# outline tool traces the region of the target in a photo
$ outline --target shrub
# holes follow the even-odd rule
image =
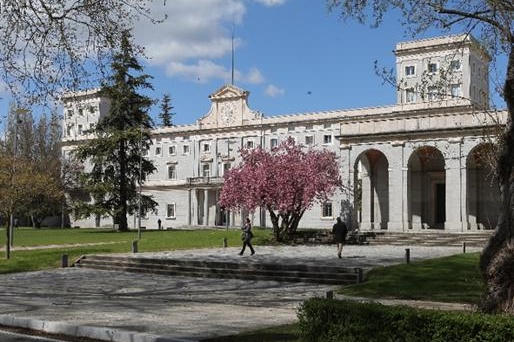
[[[366,342],[370,341],[391,342],[396,341],[423,342],[427,341],[442,342],[462,341],[473,342],[514,341],[514,320],[509,316],[480,314],[468,312],[419,309],[402,306],[386,306],[375,303],[364,303],[316,298],[304,302],[298,312],[300,336],[302,341],[307,342],[315,341],[324,342]]]

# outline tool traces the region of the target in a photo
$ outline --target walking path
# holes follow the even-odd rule
[[[249,281],[234,279],[193,278],[73,268],[66,268],[46,271],[0,275],[0,324],[20,326],[51,332],[102,339],[110,341],[153,342],[180,341],[198,341],[205,338],[239,333],[243,331],[295,322],[297,305],[314,296],[324,297],[327,291],[334,290],[334,286],[298,283],[281,283],[273,281]],[[257,246],[256,255],[239,257],[237,247],[214,249],[189,250],[159,253],[138,253],[137,257],[166,258],[181,258],[224,261],[297,263],[317,265],[342,265],[352,267],[370,267],[404,262],[406,248],[410,248],[411,261],[461,253],[463,248],[451,247],[436,247],[346,246],[343,252],[343,259],[337,259],[334,246]],[[468,309],[455,305],[449,309]]]

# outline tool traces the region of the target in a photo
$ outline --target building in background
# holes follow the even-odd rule
[[[194,124],[156,128],[152,133],[152,147],[146,152],[158,169],[143,186],[143,192],[154,197],[158,205],[158,212],[142,218],[142,225],[149,229],[157,229],[159,219],[163,228],[230,226],[240,226],[244,213],[223,211],[217,204],[225,172],[239,162],[238,149],[260,146],[271,149],[290,136],[305,146],[333,151],[338,156],[344,185],[329,202],[317,204],[302,217],[299,228],[331,228],[335,217],[343,216],[354,228],[400,232],[429,230],[451,232],[463,232],[493,229],[499,213],[499,191],[491,180],[491,164],[488,154],[499,124],[505,120],[506,112],[489,112],[488,55],[471,36],[460,35],[398,43],[396,47],[397,104],[370,108],[316,112],[268,117],[248,107],[248,92],[233,85],[225,85],[210,95],[211,110]],[[101,98],[95,90],[67,95],[63,99],[64,123],[63,153],[67,153],[83,141],[94,137],[84,134],[84,129],[91,127],[108,112],[109,99]],[[112,219],[92,219],[72,221],[72,225],[81,227],[112,226]],[[255,225],[271,227],[271,222],[265,210],[249,213]]]

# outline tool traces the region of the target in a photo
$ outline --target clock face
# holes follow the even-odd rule
[[[221,104],[221,105],[219,113],[219,123],[223,125],[229,125],[233,124],[235,117],[235,103],[233,102],[228,102]]]

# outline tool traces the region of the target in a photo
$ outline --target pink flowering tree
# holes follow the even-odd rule
[[[264,208],[269,212],[273,227],[274,238],[278,241],[287,241],[293,236],[304,213],[316,203],[326,202],[341,185],[341,179],[335,153],[324,150],[305,149],[300,145],[296,145],[294,139],[290,138],[277,147],[270,150],[266,150],[260,147],[240,150],[241,163],[225,173],[223,186],[219,202],[222,207],[233,210],[238,209],[246,210],[251,212],[260,207]]]

